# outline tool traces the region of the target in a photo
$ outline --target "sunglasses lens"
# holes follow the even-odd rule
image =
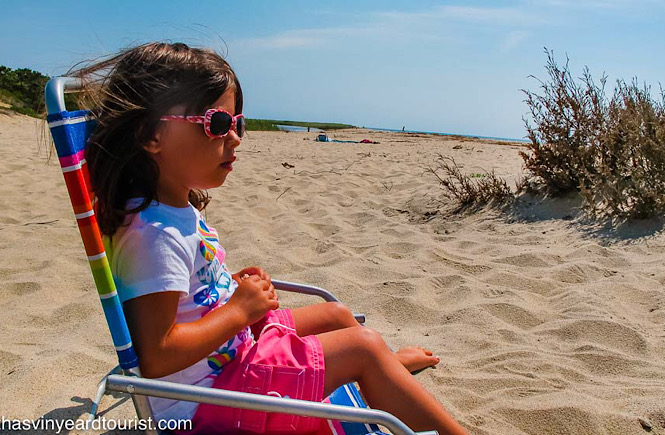
[[[238,136],[242,138],[244,135],[246,128],[246,122],[244,117],[238,117],[236,123],[236,128]]]
[[[232,124],[232,119],[230,115],[226,113],[222,112],[216,112],[211,116],[210,121],[210,133],[215,136],[220,136],[226,134],[229,130]]]

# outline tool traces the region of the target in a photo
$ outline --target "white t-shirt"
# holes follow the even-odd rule
[[[179,208],[153,202],[147,209],[128,217],[129,225],[120,227],[111,239],[111,246],[107,246],[107,253],[120,300],[124,301],[151,293],[167,291],[180,291],[180,296],[176,316],[176,323],[192,322],[202,317],[215,308],[226,303],[234,292],[237,286],[224,262],[225,252],[219,243],[217,232],[208,226],[199,211],[194,207]],[[187,368],[159,379],[167,381],[206,387],[211,387],[215,376],[223,369],[223,365],[235,357],[237,347],[245,341],[253,338],[250,329],[246,328],[207,357]],[[197,403],[149,397],[156,419],[191,419],[197,407]],[[139,204],[138,200],[131,200],[127,203],[130,208]]]

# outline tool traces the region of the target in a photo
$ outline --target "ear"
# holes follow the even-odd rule
[[[149,139],[145,145],[143,147],[146,151],[152,154],[157,154],[161,151],[160,132],[156,131],[151,139]]]

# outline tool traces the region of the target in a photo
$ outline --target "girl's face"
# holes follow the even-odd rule
[[[233,168],[232,164],[235,159],[235,150],[240,144],[240,139],[233,128],[223,138],[211,138],[206,135],[202,124],[181,121],[171,122],[162,121],[157,130],[155,136],[145,147],[159,166],[160,173],[157,190],[159,201],[170,205],[183,207],[188,205],[188,192],[193,189],[208,189],[221,186]],[[221,108],[235,116],[235,89],[229,89],[208,108]],[[185,112],[185,106],[176,106],[167,112],[168,115],[195,115]]]

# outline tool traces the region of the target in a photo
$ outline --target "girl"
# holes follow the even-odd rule
[[[231,275],[216,231],[207,225],[200,212],[209,202],[205,189],[220,187],[232,170],[245,128],[242,89],[231,67],[215,52],[178,44],[152,43],[129,49],[112,58],[76,72],[88,85],[84,94],[99,122],[85,152],[97,201],[98,222],[105,237],[111,266],[144,376],[188,384],[319,401],[345,383],[357,381],[371,407],[393,413],[415,430],[437,429],[442,435],[466,433],[409,372],[433,365],[440,360],[422,348],[407,348],[393,353],[377,333],[358,324],[349,310],[340,304],[327,303],[291,310],[279,310],[279,301],[268,274],[259,267],[249,267]],[[157,419],[192,419],[194,433],[305,433],[317,430],[320,419],[263,413],[188,402],[150,398]]]

